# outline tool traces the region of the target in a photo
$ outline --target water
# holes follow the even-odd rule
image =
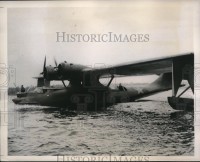
[[[143,155],[155,156],[160,155],[166,156],[183,155],[194,155],[194,128],[193,123],[194,117],[193,112],[181,112],[175,111],[170,107],[166,101],[166,93],[163,98],[164,100],[158,98],[164,95],[155,95],[156,101],[152,100],[139,102],[119,104],[108,108],[108,111],[102,112],[69,112],[64,110],[48,107],[24,105],[14,105],[11,100],[13,97],[9,96],[9,115],[8,150],[8,155],[21,156],[30,155],[75,155],[117,155],[121,156],[126,155],[128,156]]]

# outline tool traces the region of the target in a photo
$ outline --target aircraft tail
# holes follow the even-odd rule
[[[156,94],[157,93],[165,91],[172,89],[172,73],[162,73],[157,79],[148,85],[144,87],[143,87],[142,91],[138,92],[137,96],[132,97],[135,99],[133,100],[138,99],[145,97]]]
[[[171,89],[172,87],[172,73],[164,73],[160,74],[160,75],[158,79],[157,79],[149,85],[149,88],[151,88],[155,90],[164,90]]]

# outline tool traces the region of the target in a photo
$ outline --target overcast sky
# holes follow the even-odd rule
[[[53,56],[58,62],[65,61],[87,65],[93,65],[98,63],[102,64],[111,65],[127,62],[148,59],[170,55],[184,53],[193,51],[193,29],[194,25],[193,12],[193,4],[185,1],[143,1],[139,2],[135,1],[128,1],[129,4],[120,6],[111,4],[106,7],[98,7],[94,3],[93,7],[89,7],[37,8],[8,8],[8,63],[16,69],[16,85],[24,84],[25,86],[37,84],[32,77],[38,75],[42,70],[45,54],[47,57],[47,64],[53,64]],[[139,42],[135,43],[131,42],[121,43],[93,43],[79,42],[73,43],[65,42],[56,42],[56,32],[62,32],[79,34],[82,33],[86,34],[95,33],[101,34],[111,32],[118,34],[136,34],[138,33],[149,34],[149,42]],[[131,80],[135,82],[143,82],[139,76]],[[148,77],[151,80],[156,77]],[[148,79],[142,79],[146,82]]]

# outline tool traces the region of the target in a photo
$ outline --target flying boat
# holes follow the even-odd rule
[[[65,61],[58,64],[54,58],[55,66],[46,66],[46,55],[44,61],[43,70],[38,77],[34,77],[37,79],[37,86],[35,90],[30,92],[22,92],[17,94],[17,97],[12,100],[16,104],[29,104],[49,106],[67,108],[75,110],[88,111],[99,111],[106,110],[107,107],[118,103],[133,102],[139,99],[165,91],[172,90],[172,96],[166,97],[170,106],[174,109],[181,110],[194,110],[194,99],[180,97],[190,88],[194,94],[194,53],[185,53],[187,54],[182,54],[147,60],[143,60],[135,62],[131,62],[105,67],[93,68],[86,66]],[[133,76],[156,75],[159,77],[154,81],[142,87],[126,87],[120,84],[118,87],[112,89],[111,84],[113,79],[119,77]],[[181,86],[182,79],[188,81],[188,87],[178,95],[176,94]],[[51,81],[61,81],[64,86],[60,88],[52,87],[50,85]],[[100,82],[100,78],[109,78],[109,82],[105,85]],[[67,86],[65,83],[66,80],[70,82]]]

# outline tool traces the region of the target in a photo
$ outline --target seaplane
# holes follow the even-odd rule
[[[182,98],[181,96],[189,89],[191,89],[194,95],[194,53],[186,53],[184,54],[174,55],[165,57],[126,63],[105,67],[93,68],[86,66],[65,61],[58,64],[54,58],[55,66],[46,66],[46,55],[44,60],[43,71],[41,72],[39,77],[36,77],[37,81],[37,86],[35,90],[30,92],[19,92],[13,100],[14,104],[30,104],[65,108],[83,111],[102,111],[106,110],[108,106],[118,104],[118,103],[133,102],[139,99],[165,91],[172,90],[172,96],[168,96],[166,97],[170,106],[174,109],[179,110],[187,110],[194,111],[194,98]],[[154,75],[158,75],[158,78],[154,81],[141,88],[135,87],[127,87],[120,85],[114,88],[110,86],[114,78],[120,77],[133,76]],[[182,79],[188,81],[188,87],[178,95],[176,94],[181,86]],[[51,81],[62,81],[63,87],[59,88],[51,87],[50,84]],[[100,78],[108,78],[109,82],[105,85],[100,82]],[[66,80],[70,82],[67,86],[65,83]]]

